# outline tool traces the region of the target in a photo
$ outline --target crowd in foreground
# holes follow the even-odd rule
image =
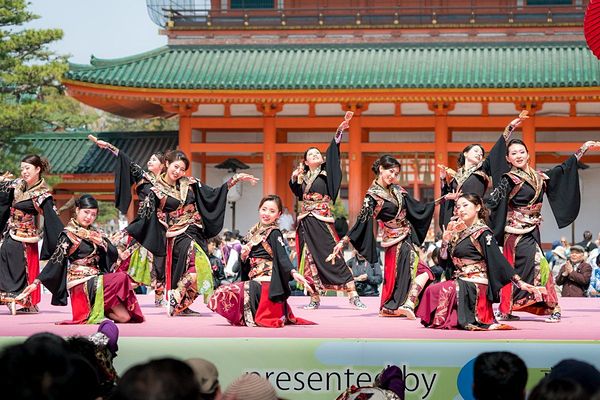
[[[16,400],[74,399],[83,400],[273,400],[282,399],[268,380],[254,373],[246,373],[233,380],[227,387],[221,387],[217,367],[210,361],[199,358],[180,360],[172,358],[155,359],[132,366],[120,377],[112,364],[118,353],[119,330],[112,320],[105,320],[100,324],[97,332],[89,336],[77,336],[65,338],[49,333],[37,333],[21,343],[5,347],[0,353],[0,384],[4,398]],[[472,394],[476,400],[497,400],[501,399],[522,400],[600,400],[600,372],[592,365],[586,362],[570,359],[560,361],[527,393],[528,370],[521,357],[509,352],[485,352],[474,359]],[[369,386],[351,386],[338,395],[331,396],[337,400],[405,400],[406,390],[403,372],[397,365],[386,365]],[[308,391],[305,398],[310,398]]]

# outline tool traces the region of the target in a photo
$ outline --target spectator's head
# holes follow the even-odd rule
[[[435,247],[432,252],[431,255],[432,260],[434,264],[435,265],[439,265],[439,257],[440,249],[437,247]]]
[[[592,235],[591,231],[587,230],[583,233],[584,242],[585,241],[591,241],[593,236]]]
[[[221,244],[221,240],[217,237],[212,237],[214,238],[209,239],[207,245],[207,249],[209,254],[212,254],[216,249],[220,248]]]
[[[563,237],[560,238],[560,242],[562,246],[566,249],[568,249],[570,247],[567,238],[563,236]]]
[[[200,358],[186,359],[187,364],[191,366],[194,372],[200,388],[200,400],[214,400],[221,394],[221,390],[218,378],[218,371],[215,365],[209,361]]]
[[[234,380],[227,388],[223,395],[222,400],[277,400],[277,396],[275,390],[269,381],[253,373],[249,373],[241,376]]]
[[[551,379],[548,377],[544,377],[534,388],[528,397],[528,400],[586,400],[590,399],[590,394],[588,394],[580,384],[570,379]]]
[[[566,253],[566,249],[562,246],[559,245],[552,250],[552,252],[555,256],[557,258],[562,262],[562,261],[566,261],[567,257]]]
[[[480,354],[475,360],[474,367],[473,396],[478,400],[482,400],[525,399],[525,388],[527,381],[528,374],[527,369],[523,360],[513,353],[507,352],[488,352]]]
[[[571,262],[576,263],[577,263],[581,262],[584,258],[585,253],[585,249],[581,246],[579,245],[575,245],[570,247],[570,255],[569,255]]]
[[[547,378],[552,380],[559,379],[567,380],[569,379],[579,383],[588,394],[590,396],[600,391],[600,372],[592,365],[586,362],[572,359],[566,359],[553,366]]]
[[[34,335],[21,344],[5,347],[0,354],[0,382],[3,398],[28,400],[41,399],[64,399],[75,398],[73,393],[77,393],[77,398],[86,400],[98,398],[100,392],[100,386],[94,369],[84,358],[71,351],[63,339],[50,333],[43,333]]]
[[[164,358],[151,361],[147,363],[134,366],[127,370],[120,380],[116,391],[112,400],[198,400],[200,394],[199,385],[192,369],[189,365],[181,361],[168,358]]]

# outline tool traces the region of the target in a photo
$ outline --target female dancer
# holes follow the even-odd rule
[[[311,286],[312,293],[310,303],[304,309],[317,309],[320,305],[320,294],[326,290],[346,291],[350,302],[356,309],[367,309],[357,294],[351,271],[342,258],[336,258],[332,264],[325,261],[335,246],[337,238],[334,228],[334,221],[330,208],[330,202],[335,202],[341,185],[342,173],[340,165],[340,157],[339,144],[342,138],[343,131],[348,128],[352,113],[347,113],[345,119],[340,125],[326,152],[326,164],[320,151],[314,147],[307,149],[304,154],[304,164],[299,166],[292,174],[289,184],[292,191],[302,203],[302,208],[298,216],[297,231],[299,251],[298,256],[298,262],[299,268]]]
[[[533,285],[546,287],[546,295],[541,299],[519,289],[506,286],[502,289],[498,320],[515,320],[519,318],[512,315],[512,311],[525,311],[539,315],[550,315],[546,322],[560,322],[561,315],[552,275],[540,246],[540,234],[539,230],[543,197],[546,193],[559,228],[564,228],[573,222],[579,213],[580,203],[579,181],[577,163],[589,148],[600,147],[600,142],[588,141],[577,152],[560,165],[544,172],[537,171],[530,167],[527,147],[522,140],[514,139],[507,144],[507,159],[512,167],[508,173],[504,174],[499,184],[491,194],[488,204],[493,213],[491,223],[497,241],[503,243],[503,251],[506,258],[525,282]]]
[[[513,283],[522,290],[535,293],[535,288],[523,282],[501,253],[491,230],[485,223],[487,211],[479,194],[461,194],[456,203],[457,219],[452,220],[444,233],[444,241],[449,247],[442,247],[442,253],[453,266],[455,279],[430,285],[425,291],[417,313],[423,325],[434,328],[447,329],[485,330],[512,329],[512,327],[497,323],[493,315],[492,302],[498,302],[500,289],[507,283]]]
[[[523,121],[529,118],[526,109],[504,129],[503,134],[492,148],[488,156],[484,159],[485,151],[480,144],[471,144],[465,147],[459,157],[458,162],[459,169],[455,172],[443,165],[437,165],[441,168],[440,177],[442,184],[442,195],[453,193],[477,193],[482,199],[486,191],[491,185],[493,181],[499,181],[503,173],[508,172],[509,168],[505,159],[506,145],[515,129],[520,126]],[[440,205],[440,227],[444,230],[454,213],[455,201],[451,196],[443,200]],[[451,181],[447,181],[447,174],[451,175]]]
[[[425,263],[420,263],[414,244],[420,245],[428,231],[435,207],[435,203],[422,204],[413,199],[403,188],[395,184],[400,172],[400,163],[390,155],[384,155],[372,165],[372,169],[376,176],[364,199],[364,204],[355,224],[348,233],[335,247],[330,257],[335,258],[341,253],[346,243],[350,242],[360,254],[371,263],[378,262],[378,252],[374,232],[374,220],[383,222],[382,246],[385,250],[384,275],[380,309],[380,315],[385,317],[404,316],[415,320],[414,310],[419,295],[426,283],[435,278]]]
[[[238,173],[220,187],[214,189],[201,183],[194,178],[183,176],[190,166],[190,161],[182,151],[171,150],[165,156],[167,170],[156,179],[146,174],[152,184],[150,193],[140,210],[140,222],[128,231],[143,245],[147,242],[156,243],[161,240],[161,231],[146,228],[157,224],[150,221],[166,224],[167,251],[165,271],[168,294],[168,314],[172,316],[197,314],[188,308],[201,293],[206,301],[213,290],[212,270],[207,255],[207,239],[216,236],[223,227],[228,190],[238,182],[248,181],[254,184],[258,179],[248,174]],[[157,217],[161,212],[166,214],[166,220]]]
[[[282,211],[282,203],[280,197],[276,195],[268,195],[262,199],[259,205],[259,215],[260,221],[246,234],[242,255],[242,259],[245,264],[243,274],[244,281],[221,286],[215,292],[210,299],[208,307],[224,317],[233,325],[239,325],[269,327],[282,327],[286,324],[314,324],[311,322],[295,317],[286,301],[290,294],[289,280],[293,279],[309,288],[308,283],[293,267],[284,246],[284,239],[278,226],[278,219]]]
[[[58,217],[50,190],[42,176],[49,168],[48,162],[37,155],[28,155],[21,160],[21,178],[12,180],[6,176],[0,177],[0,195],[2,199],[0,203],[0,302],[5,303],[11,308],[11,312],[15,314],[17,304],[22,307],[18,312],[38,312],[37,304],[40,300],[40,290],[36,290],[27,296],[21,296],[15,303],[15,299],[39,274],[39,259],[48,259],[55,250],[58,237],[63,228],[63,224]],[[40,237],[39,225],[36,221],[37,215],[42,215],[44,219],[42,232]],[[38,259],[38,243],[39,239],[43,239],[40,257]]]
[[[73,320],[64,323],[70,324],[99,323],[106,317],[118,322],[143,322],[144,318],[133,290],[131,278],[123,272],[110,272],[118,257],[117,250],[102,231],[92,226],[98,214],[98,203],[92,195],[84,194],[76,202],[76,215],[64,229],[59,238],[56,250],[37,278],[26,288],[21,296],[38,288],[40,281],[52,292],[52,305],[66,306],[68,294],[71,298]]]
[[[159,307],[167,305],[164,299],[165,277],[165,264],[166,246],[164,213],[159,213],[158,219],[163,221],[163,224],[155,224],[155,226],[144,226],[145,229],[156,229],[161,233],[157,242],[143,243],[155,251],[148,249],[135,239],[135,232],[144,231],[137,225],[143,225],[146,220],[139,217],[121,232],[117,241],[120,256],[117,269],[121,271],[126,271],[138,284],[151,285],[155,291],[155,306]],[[138,165],[130,160],[129,156],[110,143],[98,139],[92,135],[87,135],[98,147],[108,150],[117,157],[117,167],[115,171],[115,206],[125,215],[132,201],[131,186],[135,184],[136,190],[139,200],[141,209],[151,190],[152,185],[151,180],[155,179],[166,170],[164,153],[160,152],[153,153],[147,162],[148,173],[144,172]],[[129,234],[131,230],[134,235]]]

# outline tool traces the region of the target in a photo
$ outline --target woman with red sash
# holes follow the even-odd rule
[[[380,221],[384,224],[381,246],[385,249],[384,276],[380,309],[380,317],[396,317],[405,316],[411,319],[415,319],[414,311],[420,294],[425,285],[435,277],[426,264],[420,261],[414,245],[420,245],[424,239],[429,228],[435,207],[434,202],[423,204],[415,200],[401,187],[395,184],[400,172],[400,162],[390,155],[384,155],[373,164],[372,169],[376,176],[365,197],[363,206],[355,224],[348,233],[335,247],[330,257],[338,257],[348,241],[371,264],[378,262],[378,249],[374,233],[375,221]]]
[[[221,286],[215,292],[209,300],[208,307],[224,317],[233,325],[258,326],[276,328],[282,327],[287,324],[314,324],[309,321],[295,317],[286,300],[290,295],[289,281],[293,279],[300,283],[307,285],[306,279],[293,268],[284,245],[284,238],[278,226],[278,219],[281,214],[282,206],[281,198],[275,195],[270,195],[263,198],[259,205],[259,212],[260,222],[250,229],[245,238],[245,244],[242,251],[243,271],[243,281]]]
[[[342,176],[339,147],[344,130],[348,128],[352,113],[348,111],[344,120],[337,129],[336,133],[327,150],[325,162],[320,151],[315,147],[311,147],[304,152],[304,161],[292,174],[289,184],[290,188],[302,205],[297,218],[297,231],[298,259],[299,270],[310,284],[312,292],[310,303],[304,309],[318,309],[320,305],[320,295],[327,290],[343,291],[347,294],[350,304],[356,309],[367,309],[366,305],[361,301],[356,289],[351,269],[347,266],[343,258],[336,258],[332,263],[325,261],[336,244],[338,237],[334,227],[334,220],[331,210],[330,202],[335,202],[341,185]]]
[[[500,289],[506,284],[513,284],[523,290],[534,292],[539,291],[522,281],[503,256],[493,236],[493,232],[485,223],[487,211],[480,196],[476,194],[463,194],[456,202],[457,218],[450,221],[444,234],[443,243],[448,247],[442,247],[442,256],[454,270],[454,279],[430,285],[424,292],[417,314],[423,324],[427,327],[442,329],[490,330],[514,329],[511,326],[500,324],[495,320],[492,306],[493,302],[498,302]]]
[[[573,155],[561,164],[544,172],[535,170],[529,166],[529,155],[525,143],[517,138],[508,142],[506,159],[511,165],[511,170],[503,176],[498,185],[491,194],[487,204],[492,211],[491,225],[498,243],[502,243],[504,255],[524,281],[535,286],[545,286],[546,289],[542,299],[509,284],[502,289],[501,298],[497,319],[505,321],[518,320],[518,316],[513,315],[512,311],[524,311],[538,315],[550,315],[545,321],[551,323],[561,322],[561,313],[551,271],[542,251],[539,227],[542,221],[541,211],[544,194],[546,194],[559,228],[563,228],[571,224],[577,217],[580,207],[580,194],[578,170],[578,162],[588,149],[600,146],[600,142],[588,141]]]
[[[8,305],[13,315],[18,312],[27,313],[39,312],[37,305],[40,300],[40,292],[39,288],[25,296],[19,296],[24,289],[35,280],[39,272],[39,259],[47,260],[55,250],[58,237],[64,226],[58,217],[53,199],[48,186],[41,175],[49,169],[48,161],[36,155],[28,155],[21,160],[21,178],[11,180],[8,175],[0,176],[0,302]],[[38,243],[41,238],[43,242],[41,252],[38,259]],[[39,216],[43,216],[43,226],[39,222]],[[17,310],[17,305],[21,307]]]
[[[144,318],[133,289],[133,281],[125,272],[111,272],[118,256],[116,247],[112,245],[104,233],[93,225],[98,213],[98,203],[93,196],[85,194],[76,201],[76,215],[64,229],[59,238],[56,250],[37,278],[25,290],[22,295],[37,289],[40,282],[52,292],[52,304],[58,306],[67,306],[67,296],[71,297],[73,320],[64,322],[68,324],[94,324],[108,318],[120,323],[131,322],[137,323],[143,322]]]

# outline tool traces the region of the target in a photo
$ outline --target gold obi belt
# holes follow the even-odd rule
[[[249,278],[253,280],[264,281],[270,281],[271,276],[272,272],[272,260],[269,260],[261,258],[250,258],[250,265]]]
[[[324,222],[333,223],[334,219],[331,213],[330,204],[331,198],[326,195],[322,195],[318,193],[311,193],[309,194],[304,194],[300,213],[297,219],[300,220],[309,215],[312,215],[316,218]]]
[[[99,271],[97,267],[99,262],[99,257],[96,253],[87,257],[73,261],[70,264],[67,271],[67,289],[68,289],[85,282],[99,275]]]
[[[488,284],[487,269],[487,265],[485,261],[478,261],[474,262],[473,260],[454,257],[452,257],[453,264],[456,268],[454,275],[455,278],[471,282],[483,284]]]
[[[40,239],[40,231],[36,228],[35,221],[35,215],[26,213],[16,208],[10,208],[9,230],[10,236],[16,241],[28,243],[37,243]]]
[[[405,217],[406,213],[406,210],[402,210],[398,217],[392,220],[383,223],[383,227],[381,247],[385,248],[390,247],[398,243],[406,238],[410,234],[411,228],[408,222]]]
[[[507,216],[507,224],[505,228],[505,232],[513,234],[524,234],[532,231],[541,224],[542,220],[541,214],[542,202],[530,206],[509,208]]]
[[[197,210],[195,204],[188,204],[183,207],[169,213],[168,212],[169,220],[169,224],[166,235],[168,237],[174,237],[179,235],[186,231],[187,228],[191,225],[195,225],[201,228],[203,227],[201,215]]]

